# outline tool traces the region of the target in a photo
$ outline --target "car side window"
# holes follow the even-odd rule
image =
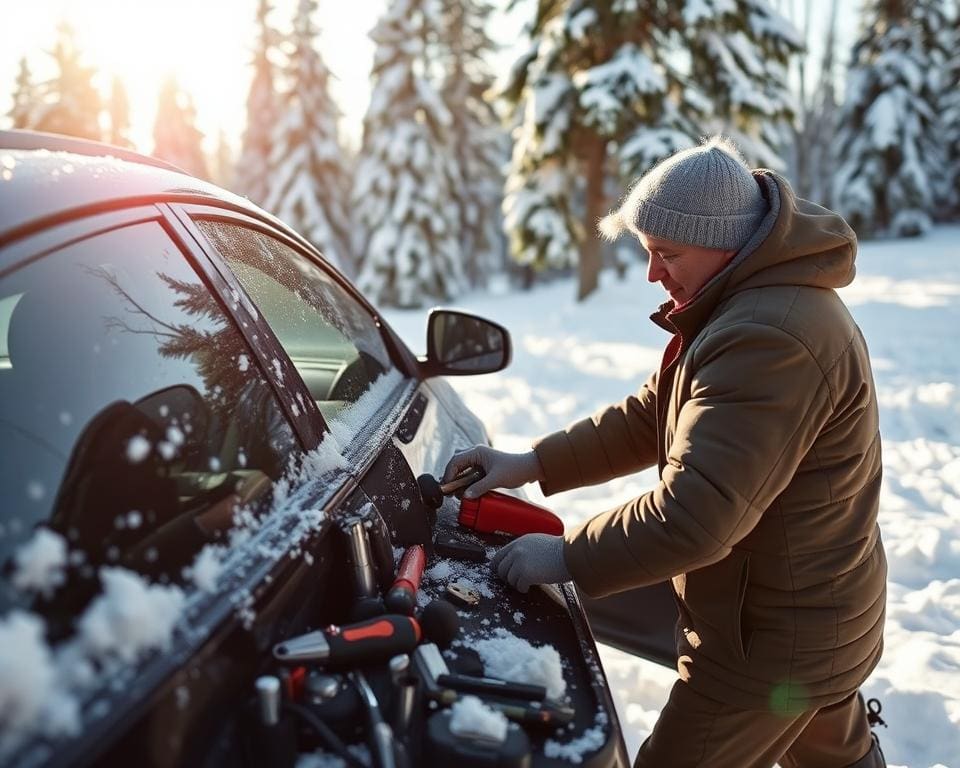
[[[373,400],[387,396],[399,373],[392,363],[379,329],[368,311],[356,301],[329,275],[307,258],[278,240],[252,228],[225,222],[201,219],[196,222],[204,234],[223,256],[249,296],[263,315],[294,364],[328,423],[340,421],[356,424],[348,415],[351,406],[372,389]]]
[[[181,581],[183,570],[206,542],[226,541],[238,505],[264,493],[281,473],[296,445],[292,429],[237,328],[158,222],[146,222],[115,229],[66,246],[5,275],[0,282],[4,358],[0,370],[0,482],[5,498],[0,515],[0,553],[7,564],[38,525],[45,526],[67,539],[71,566],[82,578],[49,599],[83,602],[100,565],[119,565],[165,580]]]

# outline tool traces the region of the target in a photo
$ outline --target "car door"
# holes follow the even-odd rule
[[[33,660],[34,674],[24,678],[24,688],[4,688],[17,719],[4,722],[3,754],[19,765],[113,763],[121,753],[134,764],[170,764],[226,686],[205,688],[209,669],[236,670],[224,660],[244,658],[224,645],[256,604],[264,576],[287,562],[285,549],[270,547],[274,517],[256,513],[270,503],[291,458],[301,453],[305,438],[288,415],[297,401],[279,396],[270,366],[262,367],[241,330],[247,318],[223,299],[229,294],[203,277],[210,270],[190,257],[160,207],[149,205],[79,218],[17,242],[0,252],[0,290],[3,363],[0,367],[0,481],[4,490],[0,543],[4,572],[1,595],[7,650]],[[206,647],[207,667],[187,661]],[[162,720],[164,739],[147,738]]]
[[[346,460],[359,483],[346,502],[352,510],[362,503],[372,503],[386,522],[395,546],[422,543],[431,556],[434,526],[455,529],[456,501],[450,498],[436,514],[424,506],[416,479],[422,473],[439,475],[452,452],[487,439],[480,424],[443,380],[422,381],[402,343],[392,339],[370,306],[307,249],[265,223],[243,215],[201,206],[188,206],[180,211],[198,243],[222,260],[267,326],[262,329],[274,339],[301,377],[304,398],[313,401],[324,430],[319,446],[330,444]],[[603,766],[625,764],[623,745],[613,705],[578,597],[570,587],[520,596],[498,581],[484,564],[470,566],[431,559],[422,586],[422,600],[443,598],[451,582],[468,579],[484,598],[475,610],[462,612],[463,651],[455,655],[467,665],[472,639],[490,639],[490,633],[513,628],[539,644],[551,644],[564,660],[577,713],[569,735],[574,741],[588,734],[596,741],[583,754],[584,765]],[[534,765],[555,764],[544,746],[550,734],[539,734]],[[498,537],[477,538],[490,546]]]

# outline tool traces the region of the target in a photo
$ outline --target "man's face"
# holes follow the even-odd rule
[[[689,300],[715,275],[731,260],[736,251],[712,249],[667,240],[640,232],[636,234],[649,256],[647,279],[653,283],[659,282],[678,306]]]

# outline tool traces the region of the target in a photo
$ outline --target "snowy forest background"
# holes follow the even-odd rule
[[[282,35],[270,1],[259,0],[243,144],[235,157],[221,136],[215,154],[204,154],[192,97],[169,78],[159,93],[152,154],[247,197],[299,230],[379,304],[412,308],[451,300],[502,275],[521,285],[576,271],[579,299],[595,291],[604,267],[623,274],[638,248],[601,244],[594,226],[633,181],[661,159],[716,132],[736,140],[751,164],[784,171],[800,195],[840,211],[863,238],[922,236],[935,222],[960,220],[960,20],[956,0],[866,0],[858,9],[859,30],[851,50],[839,50],[837,0],[832,0],[819,55],[812,56],[809,12],[801,29],[791,21],[794,3],[758,0],[544,0],[494,3],[487,0],[389,0],[370,35],[375,45],[370,98],[359,149],[351,150],[341,135],[340,109],[330,93],[331,72],[316,42],[325,13],[344,13],[338,2],[300,0]],[[31,74],[37,62],[21,58],[6,125],[79,136],[131,147],[129,104],[123,80],[115,78],[108,94],[99,92],[71,27],[62,23],[51,48],[56,76],[40,82]],[[490,19],[518,4],[531,12],[524,29],[528,44],[507,73],[494,72]]]

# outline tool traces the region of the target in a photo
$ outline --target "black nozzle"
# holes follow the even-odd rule
[[[444,497],[440,487],[439,481],[429,473],[420,475],[417,479],[417,482],[422,499],[425,505],[430,509],[437,510],[442,506]]]

